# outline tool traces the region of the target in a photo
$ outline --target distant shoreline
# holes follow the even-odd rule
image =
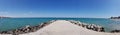
[[[0,16],[0,18],[12,18],[10,17],[6,17]]]
[[[116,17],[110,17],[110,19],[120,19],[120,16]]]
[[[0,16],[0,18],[96,18],[94,17],[10,17]]]

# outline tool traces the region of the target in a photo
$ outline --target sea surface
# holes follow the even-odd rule
[[[0,31],[5,31],[17,29],[23,27],[27,25],[34,26],[38,25],[38,24],[52,20],[74,20],[86,23],[91,24],[95,24],[101,26],[103,26],[105,28],[106,32],[110,32],[109,31],[117,29],[120,30],[120,21],[117,21],[105,18],[1,18],[0,21]]]

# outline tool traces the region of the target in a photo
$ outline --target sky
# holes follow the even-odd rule
[[[120,16],[120,0],[0,0],[0,16],[15,17],[82,17],[97,18],[108,18],[112,16]]]

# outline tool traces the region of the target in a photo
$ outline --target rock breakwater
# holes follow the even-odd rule
[[[120,33],[120,30],[112,30],[111,33]]]
[[[35,26],[26,25],[26,26],[21,28],[9,31],[4,31],[0,32],[0,34],[10,34],[15,35],[27,33],[33,32],[37,31],[37,30],[42,28],[47,25],[48,25],[56,20],[52,20],[52,21],[41,23],[39,25]]]
[[[99,32],[105,32],[104,28],[101,26],[100,26],[93,24],[88,24],[80,22],[80,21],[68,20],[69,21],[74,24],[80,26],[81,26],[87,29]]]
[[[46,26],[58,20],[53,20],[51,21],[38,24],[40,25],[34,26],[26,25],[26,26],[21,28],[9,31],[4,31],[0,32],[0,34],[8,34],[17,35],[27,33],[34,32],[44,27],[45,26]],[[79,21],[69,20],[65,20],[70,22],[71,22],[71,23],[85,28],[91,30],[99,32],[105,32],[104,27],[97,25],[93,24],[89,24],[83,23]],[[112,33],[116,32],[120,32],[120,30],[115,30],[111,31]]]

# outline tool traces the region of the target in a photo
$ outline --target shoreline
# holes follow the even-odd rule
[[[29,33],[35,32],[45,27],[46,26],[47,26],[53,23],[58,21],[62,21],[62,20],[51,20],[51,21],[43,23],[37,26],[32,27],[28,25],[27,26],[20,29],[18,29],[11,31],[2,32],[2,33],[0,31],[0,34],[8,34],[16,35]],[[96,25],[92,24],[81,23],[80,21],[68,20],[63,20],[64,21],[63,22],[67,21],[71,23],[72,24],[76,25],[80,27],[82,27],[89,30],[99,32],[105,32],[104,28],[101,26]],[[33,29],[30,29],[31,28]]]

